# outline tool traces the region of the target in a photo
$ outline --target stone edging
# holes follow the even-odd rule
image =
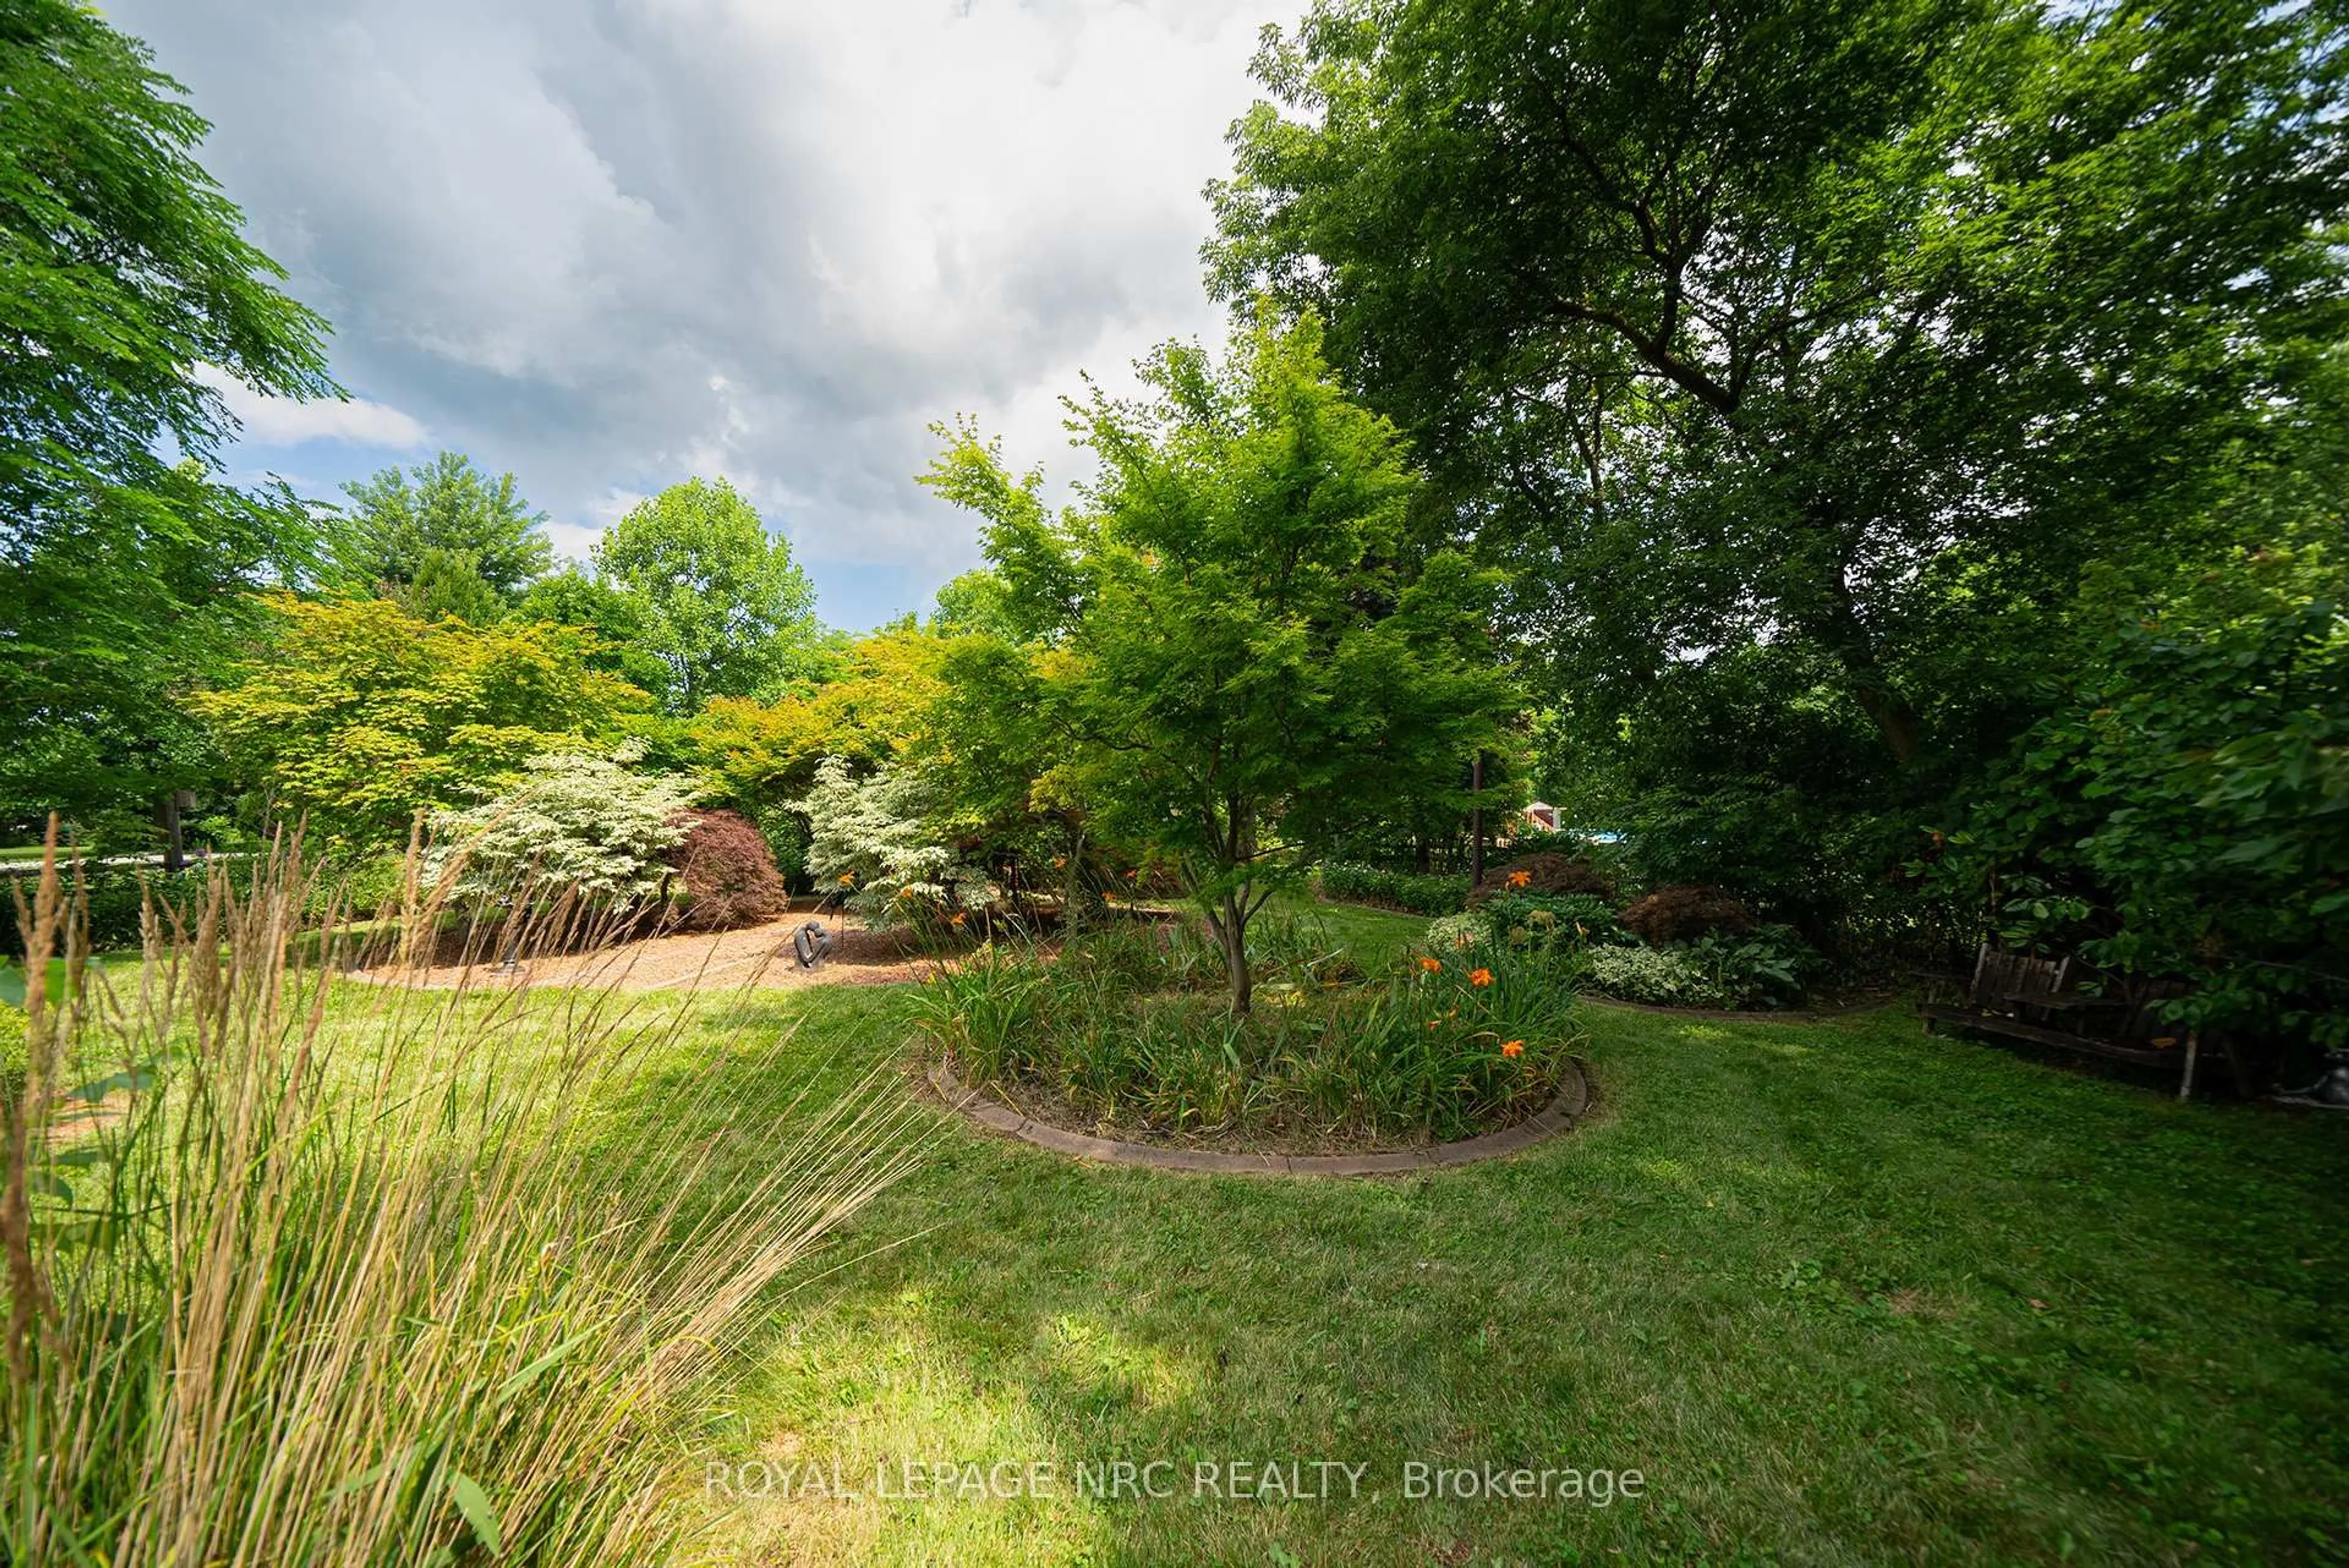
[[[1589,1085],[1578,1063],[1568,1062],[1572,1077],[1549,1106],[1522,1123],[1480,1137],[1418,1149],[1356,1155],[1292,1156],[1175,1148],[1101,1138],[1036,1121],[966,1085],[940,1059],[928,1070],[927,1080],[950,1109],[976,1122],[1056,1153],[1108,1163],[1159,1170],[1239,1174],[1343,1177],[1386,1175],[1462,1166],[1520,1151],[1573,1127],[1589,1102]]]
[[[1640,1004],[1588,993],[1577,993],[1576,1002],[1655,1015],[1734,1023],[1813,1023],[1831,1021],[1884,1011],[1901,1000],[1898,995],[1838,1008],[1823,1010],[1736,1011]]]

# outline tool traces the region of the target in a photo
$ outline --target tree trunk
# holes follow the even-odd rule
[[[1484,782],[1484,762],[1480,749],[1472,763],[1471,861],[1470,873],[1472,887],[1481,885],[1484,872],[1485,858],[1485,838],[1482,804]]]
[[[1883,686],[1866,680],[1866,672],[1854,671],[1853,696],[1874,721],[1898,764],[1905,768],[1913,761],[1922,743],[1919,717],[1904,699]]]
[[[160,798],[156,807],[156,818],[163,837],[164,867],[168,874],[176,875],[185,868],[184,845],[178,790],[170,790]]]
[[[1828,574],[1825,626],[1814,623],[1815,630],[1844,670],[1850,695],[1874,722],[1899,766],[1908,768],[1922,748],[1922,726],[1918,713],[1893,687],[1878,662],[1877,643],[1861,617],[1842,566]]]
[[[1083,830],[1072,823],[1064,823],[1063,890],[1061,922],[1064,937],[1076,935],[1081,924],[1081,873],[1082,848],[1085,835]]]
[[[1227,892],[1221,895],[1221,913],[1210,913],[1210,923],[1219,940],[1226,964],[1233,1013],[1244,1016],[1250,1011],[1252,1000],[1252,976],[1245,944],[1245,888],[1237,893]]]

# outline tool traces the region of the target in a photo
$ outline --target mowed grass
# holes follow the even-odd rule
[[[1337,1182],[1174,1176],[1078,1165],[940,1116],[925,1168],[861,1216],[733,1375],[706,1445],[677,1456],[680,1495],[718,1513],[727,1558],[759,1563],[1174,1563],[2340,1562],[2349,1555],[2349,1365],[2340,1305],[2349,1300],[2348,1150],[2341,1125],[2248,1107],[2189,1106],[1966,1042],[1924,1039],[1905,1010],[1833,1023],[1718,1024],[1591,1006],[1584,1011],[1601,1103],[1589,1125],[1519,1159],[1412,1180]],[[739,1063],[745,1104],[772,1105],[779,1083],[843,1080],[905,1052],[909,988],[891,985],[704,1001],[710,1021],[751,1026]],[[1408,1462],[1642,1472],[1643,1496],[1611,1503],[1405,1498]],[[1358,1496],[1310,1501],[1200,1495],[1194,1467],[1316,1461],[1363,1466]],[[882,1497],[873,1483],[909,1464],[999,1466],[991,1489],[1055,1468],[1044,1496]],[[1169,1460],[1174,1498],[1080,1496],[1077,1467]],[[1390,923],[1371,934],[1401,948],[1414,923],[1350,913]]]

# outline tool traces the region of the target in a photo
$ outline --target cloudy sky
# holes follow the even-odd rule
[[[563,552],[576,555],[637,497],[689,474],[729,476],[787,536],[817,583],[826,619],[856,630],[926,603],[937,583],[977,560],[972,522],[916,488],[933,421],[968,411],[1059,480],[1075,469],[1056,402],[1085,369],[1117,384],[1136,355],[1166,336],[1221,335],[1195,257],[1209,222],[1200,186],[1228,166],[1222,134],[1254,96],[1245,72],[1259,26],[1294,15],[1272,0],[105,0],[114,24],[145,39],[214,127],[203,157],[303,298],[334,322],[333,367],[352,402],[305,406],[236,398],[246,438],[229,460],[237,478],[276,472],[309,494],[446,446],[518,476]]]

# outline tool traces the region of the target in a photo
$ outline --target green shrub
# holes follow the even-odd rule
[[[1934,884],[1965,898],[2005,944],[2077,954],[2108,970],[2182,978],[2193,990],[2169,1006],[2173,1024],[2269,1039],[2299,1055],[2305,1073],[2321,1047],[2349,1046],[2349,984],[2341,955],[2349,950],[2349,559],[2336,546],[2261,549],[2145,583],[2109,567],[2090,573],[2078,608],[2084,639],[2045,717],[2013,742],[1930,867]]]
[[[337,908],[352,919],[368,919],[397,904],[402,893],[407,858],[398,852],[372,856],[330,871],[312,888],[305,913],[312,918],[323,918]]]
[[[1738,1008],[1769,1009],[1799,1005],[1808,984],[1824,965],[1816,954],[1789,925],[1762,925],[1741,936],[1717,932],[1699,938],[1678,950],[1728,999],[1726,1006]]]
[[[1569,947],[1630,944],[1637,940],[1624,929],[1605,899],[1588,893],[1540,894],[1516,892],[1495,897],[1483,903],[1478,911],[1496,937],[1514,945],[1555,945]]]
[[[141,939],[141,913],[150,888],[160,897],[170,896],[173,883],[160,871],[85,864],[82,868],[80,886],[88,900],[87,939],[95,951],[138,945]],[[10,889],[21,889],[29,903],[34,882],[32,877],[25,876],[0,883],[0,932],[7,956],[19,957],[27,950]],[[182,873],[191,882],[196,873]]]
[[[1466,876],[1398,872],[1348,862],[1330,862],[1319,868],[1319,878],[1320,896],[1333,901],[1381,904],[1411,913],[1436,916],[1457,913],[1464,907],[1471,889]]]
[[[1486,871],[1467,899],[1472,907],[1511,894],[1588,894],[1611,906],[1617,892],[1615,879],[1583,856],[1545,852],[1520,855]]]
[[[13,1103],[21,1093],[29,1064],[27,1050],[27,1017],[20,1006],[0,1000],[0,1098]]]
[[[1583,953],[1582,984],[1590,991],[1622,1000],[1657,1006],[1721,1008],[1728,1006],[1729,996],[1682,951],[1645,947],[1596,947]]]
[[[1430,952],[1439,956],[1446,956],[1489,944],[1494,940],[1494,928],[1486,913],[1480,911],[1440,917],[1429,923],[1424,941]]]

